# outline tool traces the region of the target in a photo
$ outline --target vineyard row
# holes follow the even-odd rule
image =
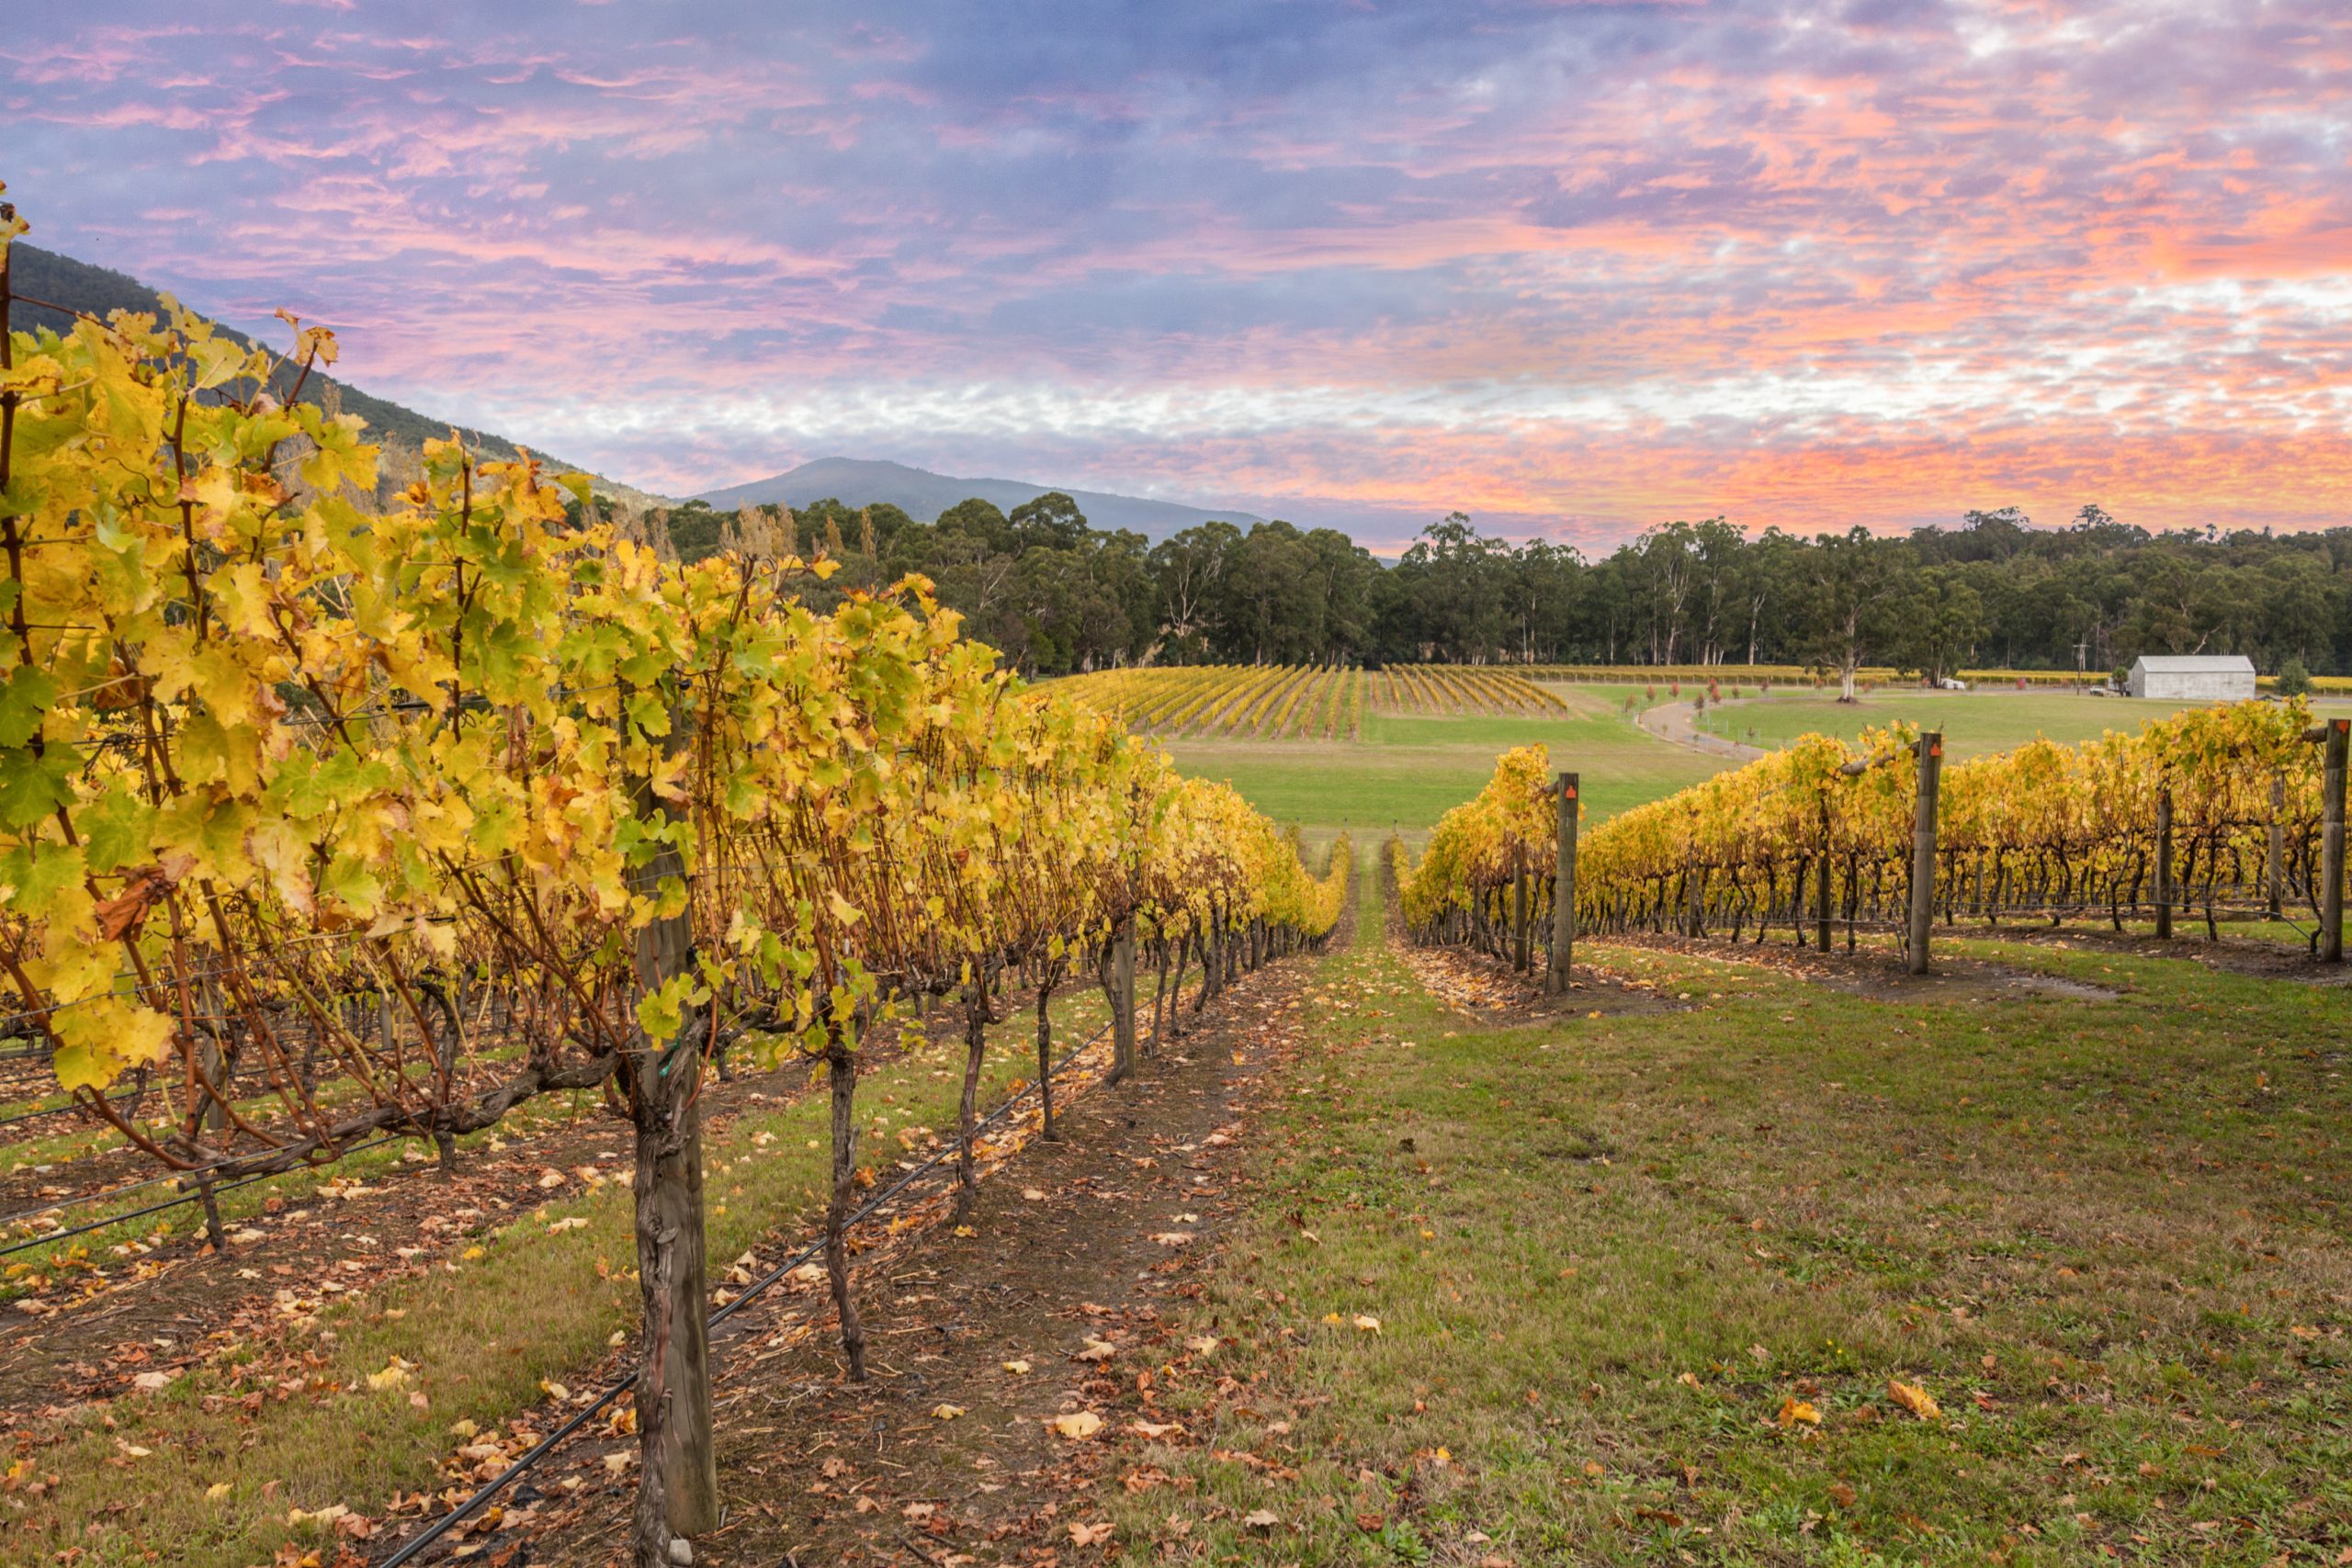
[[[1860,928],[1877,924],[1898,931],[1913,971],[1924,973],[1934,923],[2102,918],[2120,931],[2127,918],[2152,917],[2162,938],[2180,913],[2199,913],[2212,934],[2227,917],[2309,921],[2311,947],[2325,962],[2342,960],[2346,719],[2315,727],[2302,706],[2255,702],[2188,712],[2071,748],[2045,740],[1944,768],[1940,736],[1903,727],[1868,732],[1852,743],[1817,735],[1582,832],[1576,774],[1553,775],[1540,746],[1506,752],[1481,795],[1442,818],[1418,863],[1390,845],[1405,919],[1417,941],[1471,943],[1527,968],[1548,932],[1547,976],[1563,977],[1576,935],[1653,931],[1762,940],[1775,928],[1826,950],[1841,929],[1850,949]]]

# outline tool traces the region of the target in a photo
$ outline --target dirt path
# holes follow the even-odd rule
[[[1663,704],[1642,710],[1636,716],[1637,725],[1654,737],[1686,749],[1742,762],[1756,760],[1767,754],[1763,750],[1703,732],[1696,727],[1696,711],[1691,702]]]
[[[1251,1104],[1306,1015],[1302,994],[1318,964],[1311,955],[1245,977],[1127,1086],[1092,1089],[1062,1109],[1058,1142],[1028,1139],[986,1179],[967,1225],[951,1228],[943,1214],[859,1258],[857,1286],[874,1376],[862,1387],[846,1382],[833,1324],[818,1304],[817,1286],[745,1313],[746,1327],[714,1355],[723,1526],[695,1540],[695,1562],[707,1565],[1040,1561],[1096,1539],[1089,1506],[1114,1451],[1103,1439],[1152,1416],[1153,1390],[1208,1356],[1175,1340],[1161,1314],[1172,1299],[1193,1297],[1240,1203],[1236,1178]],[[529,1562],[598,1565],[619,1559],[632,1487],[592,1452],[573,1461],[572,1505],[548,1507]],[[1074,1437],[1049,1427],[1068,1416]]]

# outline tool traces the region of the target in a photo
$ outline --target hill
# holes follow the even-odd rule
[[[12,311],[12,324],[20,331],[43,327],[62,333],[70,331],[74,311],[103,318],[118,309],[159,314],[163,309],[157,291],[128,275],[20,242],[11,247],[11,287],[17,298]],[[427,438],[447,438],[453,429],[472,447],[492,459],[513,460],[519,449],[510,438],[437,419],[365,391],[340,378],[313,375],[304,395],[364,419],[372,438],[390,450],[414,454]],[[598,491],[644,505],[659,499],[592,473]],[[534,454],[552,468],[571,470],[579,467],[536,448]],[[254,342],[249,335],[220,322],[222,332],[242,342]]]
[[[1070,495],[1093,528],[1133,531],[1157,541],[1207,520],[1223,520],[1245,526],[1263,520],[1238,510],[1207,509],[1186,504],[1009,479],[944,476],[895,462],[825,457],[765,479],[706,493],[698,498],[720,511],[746,505],[784,504],[801,508],[823,499],[837,499],[854,507],[886,502],[898,506],[916,519],[928,520],[966,498],[983,498],[1005,512],[1053,490]]]

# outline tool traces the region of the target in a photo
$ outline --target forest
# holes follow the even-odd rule
[[[1048,675],[1144,662],[1808,664],[1828,671],[1883,663],[1934,678],[1963,667],[2114,671],[2142,654],[2245,652],[2266,672],[2352,673],[2352,525],[2303,534],[2206,530],[2153,533],[2086,505],[2065,526],[2037,526],[2017,508],[1970,512],[1955,525],[1879,537],[1860,529],[1748,534],[1723,518],[1661,524],[1599,558],[1544,539],[1520,544],[1485,534],[1461,512],[1432,524],[1392,563],[1330,528],[1207,523],[1155,544],[1134,533],[1093,529],[1069,497],[1050,492],[1008,513],[968,499],[925,524],[895,508],[820,501],[789,516],[796,547],[842,561],[833,592],[922,571],[978,636],[1034,673]],[[660,514],[669,546],[687,560],[713,551],[746,520],[695,502]],[[783,509],[771,509],[752,525],[783,529]]]

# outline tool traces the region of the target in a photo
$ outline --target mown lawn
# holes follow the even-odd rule
[[[1228,782],[1256,807],[1278,821],[1300,823],[1318,841],[1344,827],[1355,832],[1358,843],[1375,842],[1393,829],[1418,844],[1442,812],[1476,795],[1492,774],[1498,751],[1538,741],[1547,747],[1555,768],[1576,768],[1583,776],[1589,823],[1698,782],[1725,764],[1659,740],[1636,728],[1619,707],[1626,690],[1561,688],[1575,710],[1555,718],[1366,715],[1362,739],[1352,742],[1190,739],[1169,742],[1169,749],[1182,772]]]
[[[1329,1004],[1263,1132],[1250,1219],[1184,1334],[1223,1337],[1204,1373],[1172,1380],[1155,1419],[1184,1422],[1191,1439],[1136,1456],[1173,1481],[1121,1495],[1118,1537],[1127,1560],[1318,1562],[2340,1562],[2352,1557],[2352,1158],[2345,994],[2215,974],[2190,964],[1987,943],[1975,950],[2113,989],[2113,1000],[1874,1001],[1747,964],[1592,946],[1596,961],[1658,983],[1689,1010],[1496,1030],[1436,1005],[1372,931],[1325,964]],[[1939,1413],[1926,1419],[1897,1400],[1894,1382],[1927,1393]]]

